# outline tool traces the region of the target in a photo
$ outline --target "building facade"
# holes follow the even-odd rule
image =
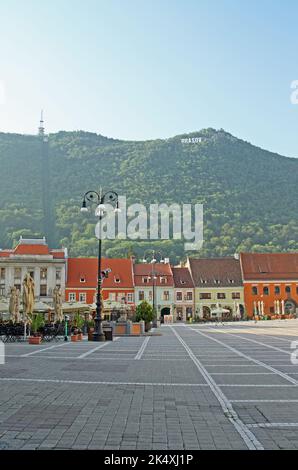
[[[214,318],[225,320],[236,318],[243,318],[245,314],[244,292],[239,258],[235,257],[228,257],[224,258],[211,258],[199,259],[189,258],[187,261],[187,267],[189,268],[195,289],[195,316],[208,320]]]
[[[21,237],[16,247],[10,250],[0,250],[0,297],[5,298],[9,298],[11,287],[16,287],[22,293],[23,286],[22,285],[26,273],[29,273],[34,280],[35,286],[35,298],[49,304],[53,304],[53,293],[56,286],[61,288],[62,295],[64,296],[67,258],[67,253],[66,249],[49,249],[45,239],[24,239]]]
[[[69,258],[68,263],[66,287],[66,301],[71,302],[80,302],[92,305],[96,300],[97,285],[98,263],[98,258]],[[108,277],[103,279],[102,288],[103,299],[111,302],[130,306],[134,306],[135,301],[134,296],[134,289],[133,266],[131,259],[118,259],[102,258],[102,270],[109,270]]]
[[[186,321],[194,317],[195,311],[195,293],[194,284],[188,268],[184,267],[172,267],[173,278],[174,284],[174,321]]]
[[[174,315],[174,287],[173,276],[170,264],[168,263],[142,263],[144,264],[134,263],[134,275],[135,293],[136,305],[140,304],[141,302],[145,300],[155,307],[158,318],[167,315]]]
[[[294,315],[298,315],[298,253],[269,253],[265,254],[257,253],[240,253],[240,261],[244,287],[244,291],[246,310],[249,317],[260,316],[285,315],[289,314]]]

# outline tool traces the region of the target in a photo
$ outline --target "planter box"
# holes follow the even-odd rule
[[[41,344],[41,339],[43,339],[39,336],[35,336],[37,337],[29,337],[29,344]]]
[[[84,340],[83,339],[83,335],[84,334],[80,333],[76,336],[78,336],[78,341]]]
[[[72,343],[73,342],[77,342],[78,340],[78,335],[72,335],[71,338]]]

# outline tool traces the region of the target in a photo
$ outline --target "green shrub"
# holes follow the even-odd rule
[[[154,318],[154,312],[152,307],[148,302],[144,301],[143,301],[137,306],[136,311],[136,321],[138,322],[142,320],[146,323],[147,323],[151,322]]]

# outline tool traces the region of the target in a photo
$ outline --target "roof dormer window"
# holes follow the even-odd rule
[[[235,280],[234,282],[234,279],[229,279],[229,283],[232,284],[234,284]]]
[[[120,283],[121,281],[120,277],[119,276],[115,276],[114,279],[115,283]]]
[[[165,276],[161,276],[160,279],[160,283],[162,284],[166,284],[167,282],[167,278]]]
[[[181,284],[186,284],[186,281],[182,279],[180,281]]]
[[[207,280],[206,279],[202,279],[202,277],[200,280],[202,284],[207,284]]]
[[[216,279],[214,279],[214,284],[218,284],[216,285],[220,284],[220,280]]]
[[[81,276],[80,279],[80,283],[85,283],[86,281],[85,277],[83,276]]]

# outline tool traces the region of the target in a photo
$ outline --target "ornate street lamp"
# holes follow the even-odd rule
[[[105,202],[115,206],[114,212],[118,213],[121,212],[119,205],[119,198],[117,193],[113,191],[108,191],[103,194],[101,189],[100,192],[93,191],[89,191],[84,194],[82,203],[81,212],[88,212],[87,202],[96,203],[95,216],[97,216],[100,222],[106,213]],[[109,270],[102,271],[101,263],[102,253],[102,245],[101,234],[99,231],[98,242],[98,263],[97,284],[96,307],[95,326],[93,336],[93,341],[105,341],[105,336],[102,327],[102,282],[103,278],[108,277]]]

